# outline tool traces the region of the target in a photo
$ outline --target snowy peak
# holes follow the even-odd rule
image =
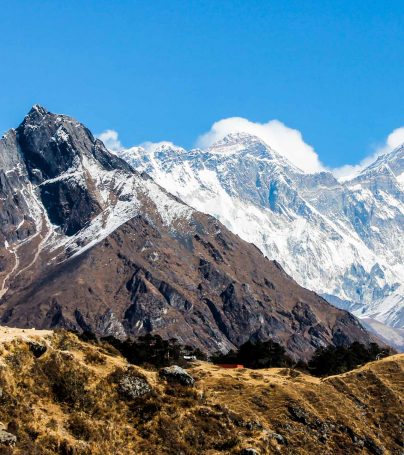
[[[237,133],[231,133],[215,143],[204,151],[202,153],[221,156],[223,159],[230,158],[237,159],[245,156],[251,159],[264,160],[271,161],[278,164],[283,167],[297,173],[304,173],[261,139],[254,135],[247,133],[239,132]]]
[[[382,171],[388,169],[397,177],[404,173],[404,143],[391,152],[378,157],[376,161],[362,171],[360,175],[364,175],[378,171]]]
[[[147,155],[150,157],[162,155],[162,156],[167,155],[171,155],[174,159],[176,154],[182,154],[186,153],[185,149],[177,146],[171,142],[167,141],[164,141],[156,143],[146,143],[139,146],[128,149],[127,152],[130,153]]]
[[[186,153],[185,149],[182,148],[177,146],[171,142],[164,141],[159,143],[151,144],[147,148],[155,154],[163,153],[180,154]]]
[[[238,151],[247,149],[251,147],[257,147],[269,148],[269,146],[256,136],[248,133],[237,132],[235,133],[231,133],[227,135],[221,139],[215,142],[212,146],[207,149],[213,153],[219,153],[228,154],[237,153]]]
[[[404,197],[400,181],[403,177],[403,146],[381,157],[353,180],[340,183],[330,172],[304,173],[254,135],[243,133],[229,134],[206,150],[192,150],[170,158],[154,156],[153,160],[145,161],[141,153],[136,157],[124,156],[136,169],[148,172],[160,184],[195,208],[218,217],[224,224],[244,239],[253,242],[270,258],[277,259],[297,281],[309,288],[351,303],[365,313],[374,302],[380,302],[395,291],[404,280]],[[380,321],[403,325],[402,317],[388,319],[380,312]],[[372,316],[378,313],[372,306]]]

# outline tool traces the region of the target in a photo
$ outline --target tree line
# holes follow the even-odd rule
[[[376,360],[391,354],[389,349],[382,348],[375,343],[371,343],[367,346],[355,341],[349,346],[330,346],[318,348],[309,362],[295,361],[286,353],[285,348],[273,340],[261,341],[248,341],[240,346],[237,350],[232,350],[225,354],[219,352],[208,358],[201,350],[182,345],[174,338],[166,340],[158,335],[148,334],[135,339],[119,340],[111,336],[98,340],[94,334],[86,332],[78,336],[84,341],[100,342],[113,347],[132,364],[147,366],[158,368],[175,364],[186,366],[190,360],[207,360],[216,364],[240,364],[247,368],[254,369],[282,367],[295,368],[317,376],[326,376],[343,373],[351,370],[370,361]]]

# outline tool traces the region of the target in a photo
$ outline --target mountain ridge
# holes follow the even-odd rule
[[[107,150],[82,124],[69,117],[51,113],[36,105],[20,126],[0,141],[0,158],[8,165],[0,170],[0,207],[8,216],[2,224],[0,243],[0,275],[2,282],[0,319],[3,324],[24,327],[51,328],[58,327],[120,337],[135,336],[151,332],[178,338],[183,344],[192,344],[207,351],[226,351],[250,339],[273,339],[283,344],[288,352],[296,358],[308,358],[319,345],[346,344],[355,340],[368,343],[373,339],[349,313],[334,308],[314,293],[302,288],[284,272],[278,263],[267,260],[258,249],[233,234],[211,216],[198,212],[159,186],[148,176],[137,171]]]
[[[304,173],[260,140],[248,134],[233,134],[204,150],[183,151],[178,154],[170,153],[170,147],[149,146],[147,151],[140,146],[117,153],[137,168],[147,172],[159,183],[197,209],[215,216],[234,232],[257,245],[268,257],[278,259],[299,283],[324,295],[350,303],[346,307],[361,317],[373,317],[396,328],[402,328],[404,323],[399,311],[388,317],[383,311],[383,301],[399,290],[404,278],[403,238],[404,214],[404,187],[401,181],[404,171],[404,146],[380,157],[352,180],[340,182],[330,172]],[[232,149],[231,154],[224,151],[228,146]]]

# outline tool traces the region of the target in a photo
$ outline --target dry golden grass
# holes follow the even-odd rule
[[[17,336],[0,343],[0,419],[19,440],[15,448],[0,448],[0,453],[81,455],[92,454],[108,455],[143,454],[236,454],[245,448],[254,448],[261,454],[377,454],[379,449],[391,454],[400,454],[400,426],[403,420],[402,404],[404,355],[396,355],[367,365],[351,372],[321,380],[290,369],[246,370],[225,370],[204,362],[196,363],[190,371],[197,381],[194,388],[171,385],[161,380],[156,372],[128,365],[124,359],[106,346],[82,342],[72,334],[60,332],[38,338],[48,344],[48,351],[38,359],[33,355],[25,338]],[[152,394],[133,400],[124,399],[118,392],[117,382],[127,368],[147,380],[153,390]]]

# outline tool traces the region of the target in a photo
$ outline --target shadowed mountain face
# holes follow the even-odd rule
[[[286,347],[290,355],[307,359],[318,346],[346,344],[356,340],[367,343],[371,338],[353,316],[328,304],[324,299],[300,286],[286,274],[278,263],[267,260],[257,248],[233,234],[214,218],[196,211],[165,191],[146,175],[138,173],[122,160],[113,155],[81,124],[66,116],[52,114],[36,105],[16,130],[9,131],[0,142],[0,271],[0,323],[15,326],[44,328],[61,327],[123,337],[151,332],[178,338],[181,343],[194,345],[210,352],[230,349],[250,339],[273,339]]]

